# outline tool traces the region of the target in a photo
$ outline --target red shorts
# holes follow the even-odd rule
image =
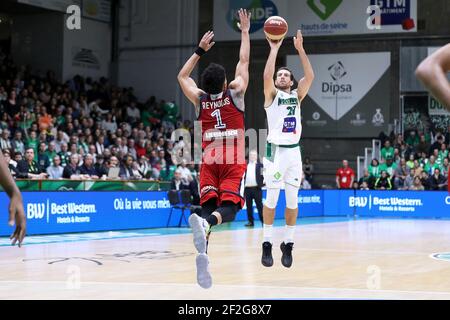
[[[239,205],[240,209],[244,206],[245,200],[243,196],[244,188],[244,175],[246,171],[246,163],[208,163],[208,161],[202,161],[200,169],[200,205],[211,199],[216,198],[217,204],[219,207],[223,201],[229,201]],[[205,160],[205,156],[204,154],[203,160]]]

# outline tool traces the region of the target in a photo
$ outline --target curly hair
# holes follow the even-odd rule
[[[279,71],[285,70],[289,72],[290,72],[290,77],[291,81],[295,81],[295,79],[293,73],[289,68],[285,67],[281,67],[276,71],[276,75],[277,75]]]
[[[211,63],[203,72],[201,76],[201,83],[202,89],[206,92],[210,94],[217,94],[223,91],[223,87],[226,77],[225,71],[224,67],[218,64]]]

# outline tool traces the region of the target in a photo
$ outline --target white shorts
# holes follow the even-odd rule
[[[266,153],[266,157],[263,158],[263,168],[265,184],[267,188],[272,188],[281,189],[284,185],[286,183],[296,187],[300,187],[302,176],[302,161],[300,147],[288,148],[272,145],[272,157]]]

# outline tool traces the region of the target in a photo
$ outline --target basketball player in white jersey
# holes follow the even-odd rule
[[[296,90],[291,90],[294,83],[293,73],[288,68],[280,68],[276,73],[274,82],[275,64],[278,52],[283,40],[276,42],[268,39],[271,48],[264,72],[264,94],[265,98],[264,107],[267,115],[268,127],[268,133],[266,149],[266,154],[263,160],[264,168],[264,177],[267,189],[266,201],[263,210],[263,233],[264,237],[262,247],[263,251],[261,261],[264,266],[269,267],[273,266],[272,247],[272,233],[275,211],[277,205],[280,189],[284,183],[286,198],[285,218],[286,222],[284,240],[281,244],[282,257],[281,261],[284,266],[289,268],[292,264],[292,252],[294,241],[294,234],[298,211],[298,193],[302,176],[302,163],[299,143],[302,129],[301,124],[300,104],[308,92],[314,78],[314,72],[303,47],[303,37],[299,29],[293,39],[294,45],[297,51],[304,70],[304,77],[300,79]]]

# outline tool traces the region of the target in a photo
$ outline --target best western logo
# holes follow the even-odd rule
[[[68,203],[64,204],[50,203],[48,200],[47,203],[27,203],[27,219],[42,219],[47,216],[47,222],[50,214],[51,215],[86,214],[97,213],[96,206],[92,204],[86,204]]]
[[[349,206],[352,207],[358,207],[363,208],[367,206],[368,202],[368,198],[366,197],[350,197],[349,200]]]
[[[43,203],[36,204],[32,203],[28,203],[27,208],[27,219],[40,219],[44,218],[46,211],[45,204]]]

